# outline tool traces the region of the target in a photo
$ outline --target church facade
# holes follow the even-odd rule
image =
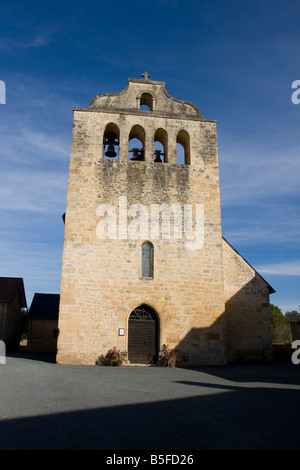
[[[196,105],[171,97],[166,90],[164,82],[151,80],[146,72],[141,79],[129,79],[126,89],[117,94],[98,94],[85,109],[74,108],[61,282],[57,362],[68,364],[94,364],[98,357],[114,347],[127,352],[129,363],[151,363],[156,361],[158,353],[164,343],[181,351],[181,365],[224,364],[249,357],[272,360],[269,296],[273,289],[222,236],[216,121],[204,119]]]

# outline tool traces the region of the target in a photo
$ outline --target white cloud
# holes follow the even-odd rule
[[[70,129],[66,130],[61,124],[58,118],[54,120],[55,108],[48,106],[50,111],[45,115],[44,107],[51,104],[51,97],[40,88],[25,85],[30,90],[28,94],[16,86],[15,93],[26,100],[27,105],[24,111],[20,109],[18,104],[5,108],[6,115],[0,126],[1,156],[1,177],[0,196],[1,204],[0,211],[10,212],[27,211],[44,214],[56,213],[64,210],[66,199],[70,150],[71,120],[70,115]],[[63,99],[58,99],[57,106],[64,108],[66,103]],[[37,95],[30,96],[34,88]],[[40,107],[36,102],[41,99]],[[42,125],[44,117],[48,117]],[[45,94],[45,99],[40,98]]]
[[[34,292],[55,293],[59,293],[60,289],[60,282],[62,257],[63,235],[61,237],[61,244],[44,243],[15,241],[1,241],[0,253],[1,259],[1,271],[0,276],[23,277],[28,306],[29,308]]]
[[[222,218],[223,234],[232,244],[254,245],[265,244],[269,245],[276,244],[281,244],[299,246],[300,222],[298,206],[289,201],[284,204],[283,203],[262,201],[259,205],[259,202],[254,208],[247,205],[241,208],[235,207],[227,207],[222,205]]]
[[[15,23],[16,29],[8,35],[0,37],[0,49],[10,51],[14,49],[39,49],[51,44],[66,27],[66,19],[64,23],[59,21],[57,18],[55,22],[48,21],[46,22],[40,21],[30,27],[24,27],[25,18]],[[24,17],[26,17],[25,13]]]
[[[221,200],[223,205],[245,205],[252,204],[263,201],[263,198],[268,197],[294,196],[299,194],[300,155],[300,146],[296,148],[286,148],[284,153],[279,151],[275,154],[271,149],[266,149],[256,153],[255,149],[245,143],[244,145],[248,147],[248,151],[238,154],[239,148],[232,149],[232,153],[229,155],[230,148],[224,153],[220,155],[220,172]]]
[[[27,38],[22,40],[14,39],[6,37],[0,37],[0,49],[5,50],[19,49],[38,48],[42,47],[48,44],[50,39],[49,36],[44,33],[39,33],[29,38]]]
[[[264,274],[282,275],[285,276],[300,276],[300,260],[296,260],[292,261],[279,263],[256,266],[256,269],[259,273]]]
[[[286,301],[280,301],[282,300],[277,301],[277,300],[273,302],[271,297],[270,302],[272,304],[274,304],[278,306],[281,310],[283,314],[284,314],[289,311],[293,311],[294,310],[298,312],[299,310],[300,299],[296,300]]]
[[[35,152],[40,150],[55,159],[68,156],[70,147],[69,141],[68,144],[62,137],[56,136],[51,136],[46,134],[42,132],[36,131],[29,129],[22,129],[19,138],[23,145],[29,145],[35,148]]]
[[[44,163],[47,159],[51,162],[59,160],[64,163],[67,163],[70,151],[70,145],[62,136],[50,135],[40,131],[28,128],[19,128],[15,125],[13,129],[6,126],[0,126],[1,154],[1,161],[4,162],[28,164],[32,164],[43,161]]]
[[[65,207],[67,187],[67,174],[60,171],[37,171],[31,167],[27,168],[23,167],[21,171],[16,169],[7,170],[3,176],[3,180],[0,189],[0,193],[1,207],[2,211],[28,211],[37,212],[45,214],[50,213],[56,213],[60,208]]]

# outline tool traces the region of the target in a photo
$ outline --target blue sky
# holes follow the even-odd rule
[[[153,80],[165,81],[167,91],[176,98],[189,101],[198,106],[204,118],[217,120],[223,235],[235,248],[277,291],[270,298],[271,303],[278,305],[284,312],[300,307],[300,219],[299,215],[300,189],[300,106],[292,103],[292,82],[300,79],[300,2],[296,0],[285,1],[167,0],[140,1],[136,0],[77,1],[65,0],[42,3],[33,1],[21,2],[13,0],[2,5],[0,12],[0,79],[6,83],[6,104],[0,104],[0,161],[1,165],[0,206],[0,276],[23,276],[29,306],[34,292],[59,292],[64,229],[61,217],[65,210],[73,114],[73,107],[87,107],[92,98],[100,93],[116,93],[126,88],[128,78],[139,78],[146,69]]]

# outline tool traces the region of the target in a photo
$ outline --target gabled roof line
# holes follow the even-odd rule
[[[18,291],[19,291],[21,296],[21,300],[23,304],[22,306],[26,308],[27,304],[24,285],[23,278],[11,277],[0,277],[0,303],[8,303],[12,301]]]
[[[255,273],[260,277],[262,281],[266,283],[269,289],[269,293],[271,294],[276,292],[272,287],[258,272],[234,247],[222,236],[223,240],[236,252],[239,257],[243,259],[243,260],[250,268],[254,270]]]

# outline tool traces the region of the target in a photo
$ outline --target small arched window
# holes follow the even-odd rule
[[[140,110],[152,111],[153,109],[153,98],[151,94],[149,93],[144,93],[141,95],[140,102]]]
[[[180,130],[178,134],[177,135],[177,162],[178,164],[182,164],[189,165],[190,163],[190,138],[188,133],[184,130]]]
[[[141,251],[141,277],[152,278],[153,276],[153,245],[149,242],[145,242],[142,244]]]

